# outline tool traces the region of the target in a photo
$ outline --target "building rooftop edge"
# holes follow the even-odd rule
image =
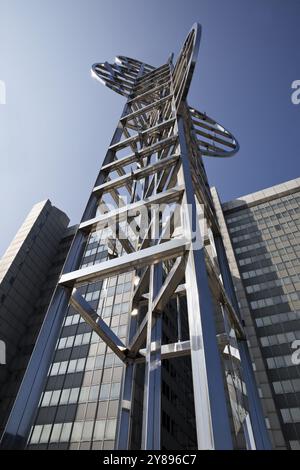
[[[223,211],[232,211],[241,209],[244,206],[250,207],[254,205],[262,203],[270,200],[275,199],[281,196],[291,194],[295,192],[300,191],[300,177],[294,179],[263,189],[229,201],[221,204]]]

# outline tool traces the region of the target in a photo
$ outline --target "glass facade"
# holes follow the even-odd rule
[[[55,355],[48,373],[47,383],[41,398],[37,415],[28,443],[28,448],[56,449],[114,449],[123,366],[122,361],[114,354],[76,311],[69,306],[56,347]],[[77,290],[90,304],[124,343],[126,339],[130,305],[131,292],[133,285],[133,273],[126,273],[100,281],[76,285]],[[107,233],[103,230],[92,232],[88,237],[81,267],[103,262],[109,259],[110,255],[106,241]]]
[[[272,197],[266,198],[263,192],[255,194],[234,207],[229,204],[224,204],[224,213],[233,248],[258,338],[262,355],[273,394],[287,448],[300,449],[300,365],[294,359],[295,346],[299,348],[300,330],[300,194],[299,186],[297,190],[274,193]]]

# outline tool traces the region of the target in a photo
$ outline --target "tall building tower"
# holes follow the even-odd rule
[[[222,210],[215,191],[213,192],[221,229],[231,269],[242,316],[245,322],[245,327],[265,415],[268,419],[268,423],[275,448],[300,449],[300,364],[298,351],[300,344],[300,189],[300,178],[233,200],[222,205]]]
[[[75,237],[25,377],[4,434],[2,446],[56,449],[267,449],[270,444],[248,353],[244,328],[240,318],[217,219],[203,163],[202,156],[226,157],[235,154],[238,146],[232,135],[212,119],[188,105],[186,100],[195,65],[200,39],[200,27],[196,24],[192,28],[174,65],[172,55],[165,64],[156,68],[140,61],[120,56],[112,63],[94,64],[92,71],[95,77],[127,100]]]
[[[66,229],[70,220],[64,213],[55,207],[54,208],[49,200],[38,203],[33,207],[0,261],[0,339],[6,344],[6,363],[0,366],[0,427],[1,435],[4,428],[18,391],[51,298],[57,282],[71,241],[72,233]]]

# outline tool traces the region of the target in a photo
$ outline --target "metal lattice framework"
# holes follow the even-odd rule
[[[188,35],[174,66],[172,55],[167,63],[157,68],[134,59],[118,56],[113,64],[101,63],[92,66],[92,75],[108,87],[127,98],[123,112],[107,152],[74,241],[46,319],[52,332],[59,327],[68,301],[126,365],[124,376],[118,435],[118,449],[130,448],[130,430],[134,369],[141,362],[145,362],[142,438],[142,449],[159,449],[161,440],[161,360],[186,355],[191,356],[198,449],[233,449],[233,426],[239,433],[241,428],[247,448],[265,448],[269,445],[254,383],[242,323],[236,308],[223,246],[201,156],[224,157],[233,155],[238,149],[237,141],[227,130],[205,114],[189,107],[186,100],[196,62],[200,39],[200,26],[195,24]],[[132,313],[128,343],[124,345],[75,288],[79,282],[99,280],[128,271],[135,271],[135,287],[132,297]],[[186,295],[190,340],[162,345],[162,313],[172,297]],[[108,243],[111,255],[109,260],[84,268],[78,268],[87,234],[103,227],[110,228],[112,236]],[[49,358],[55,335],[47,337],[42,338],[36,348],[34,361]],[[25,379],[38,396],[41,381],[29,373]],[[25,435],[29,420],[21,418],[18,423],[18,435]],[[142,321],[138,322],[140,305],[146,302],[148,306],[147,313]],[[234,378],[246,384],[247,392],[239,390]],[[27,397],[26,403],[34,403],[35,396]],[[146,214],[147,224],[143,222],[141,213]],[[22,409],[16,404],[15,415]],[[207,221],[203,229],[201,220]]]

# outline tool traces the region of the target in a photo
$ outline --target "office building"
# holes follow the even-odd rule
[[[234,282],[241,315],[245,323],[245,329],[259,387],[264,411],[273,440],[274,448],[300,449],[300,362],[297,354],[300,344],[300,190],[300,178],[233,200],[220,205],[215,189],[213,192],[215,205],[217,209],[222,234]]]
[[[0,365],[0,429],[2,434],[19,388],[47,309],[71,242],[73,232],[67,229],[69,219],[64,213],[55,207],[48,200],[37,204],[33,207],[0,261],[0,338],[6,346],[6,359],[5,364]]]

